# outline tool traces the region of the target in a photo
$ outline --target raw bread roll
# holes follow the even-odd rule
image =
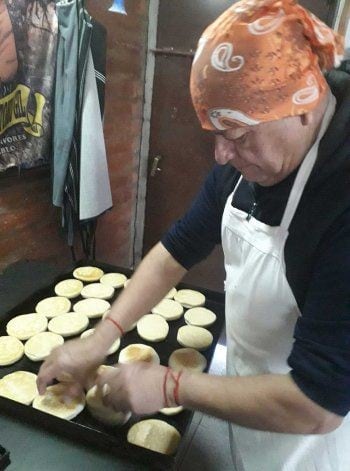
[[[35,361],[42,361],[49,356],[52,350],[58,346],[63,345],[64,341],[63,336],[50,332],[42,332],[30,338],[26,343],[24,349],[25,354],[30,360]]]
[[[91,414],[94,418],[107,425],[113,426],[122,425],[126,423],[129,419],[132,413],[117,412],[103,404],[103,398],[99,389],[95,385],[87,392],[86,399],[87,406]]]
[[[179,406],[177,407],[173,407],[160,409],[159,412],[165,415],[170,416],[176,415],[180,413],[184,410],[183,406]]]
[[[52,318],[58,315],[64,314],[70,311],[71,307],[71,303],[67,297],[57,296],[53,297],[45,298],[37,304],[35,309],[38,314],[44,315],[48,318]]]
[[[77,302],[73,307],[73,309],[75,312],[83,314],[90,318],[97,318],[102,316],[109,311],[111,307],[110,303],[103,299],[92,298],[88,298]]]
[[[115,291],[113,287],[99,283],[93,283],[84,287],[81,292],[81,296],[84,298],[94,298],[107,300],[112,298],[114,295]]]
[[[0,366],[6,366],[11,365],[21,359],[24,353],[24,347],[21,341],[15,337],[9,336],[0,336]]]
[[[167,294],[165,297],[165,299],[173,299],[177,292],[176,288],[172,288]]]
[[[160,364],[160,359],[156,351],[152,347],[142,344],[131,344],[120,351],[118,362],[121,363],[129,363],[139,361],[143,361],[156,364]]]
[[[100,280],[100,279],[104,274],[104,272],[100,269],[96,267],[88,266],[84,266],[86,267],[78,267],[78,268],[74,270],[73,274],[74,278],[87,282],[95,282]]]
[[[48,323],[47,319],[45,316],[38,314],[27,314],[21,315],[15,317],[9,321],[6,328],[8,335],[18,338],[20,340],[27,340],[38,333],[45,331],[47,327]]]
[[[169,367],[170,367],[176,371],[180,371],[184,369],[189,370],[195,372],[203,372],[207,366],[207,362],[205,357],[200,353],[196,350],[192,348],[182,348],[174,351],[170,356],[168,362]]]
[[[37,376],[31,372],[23,371],[17,371],[3,377],[0,381],[0,396],[5,397],[14,401],[19,402],[26,405],[30,405],[38,394],[36,383]]]
[[[181,437],[180,433],[176,429],[176,428],[163,421],[155,419],[147,419],[134,424],[129,430],[127,436],[128,442],[141,447],[149,449],[162,454],[171,455],[175,453],[178,447]]]
[[[82,314],[73,312],[71,313],[63,314],[52,319],[50,321],[48,325],[48,330],[59,335],[66,337],[77,335],[84,331],[87,327],[89,323],[88,317]]]
[[[69,299],[71,299],[79,296],[84,285],[83,284],[80,280],[74,279],[68,279],[58,283],[55,287],[55,292],[58,296],[65,297]]]
[[[119,348],[120,346],[120,339],[118,338],[112,345],[108,351],[107,354],[110,355],[114,354]],[[93,334],[93,333],[95,329],[91,329],[87,330],[81,334],[81,338],[85,338]]]
[[[137,330],[140,337],[147,341],[154,342],[158,342],[162,341],[167,337],[169,330],[169,326],[166,320],[162,316],[155,314],[147,314],[140,319],[137,323]]]
[[[186,313],[184,317],[187,324],[196,326],[201,327],[207,327],[211,325],[216,321],[216,314],[207,308],[199,307],[189,309]]]
[[[169,321],[179,319],[183,314],[184,310],[182,305],[176,301],[175,301],[171,299],[164,299],[152,309],[152,313],[160,315]]]
[[[33,406],[34,408],[66,420],[71,420],[81,413],[85,406],[85,395],[82,393],[80,397],[65,401],[65,399],[67,384],[61,383],[47,387],[45,394],[41,396],[39,395],[34,399]]]
[[[181,303],[184,307],[189,308],[197,307],[199,306],[203,306],[205,303],[205,296],[201,293],[197,291],[188,289],[180,289],[182,290],[178,290],[174,297],[175,300]]]
[[[122,288],[127,280],[127,278],[124,274],[120,273],[110,273],[103,275],[100,280],[100,283],[105,284],[112,287],[116,289]]]
[[[210,347],[213,341],[213,337],[211,333],[207,330],[201,327],[187,325],[182,327],[178,329],[177,339],[180,344],[185,347],[189,347],[198,350],[204,350]]]

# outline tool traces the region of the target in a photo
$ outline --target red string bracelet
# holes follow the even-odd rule
[[[119,330],[122,336],[124,335],[124,331],[118,322],[111,318],[112,317],[107,316],[106,319],[107,320],[108,320],[114,324]]]
[[[167,367],[164,377],[163,384],[163,395],[165,407],[169,407],[169,404],[167,398],[166,389],[167,379],[171,368]]]
[[[175,385],[173,393],[175,403],[178,405],[176,406],[180,406],[179,395],[180,378],[183,372],[184,371],[180,371],[175,382]]]

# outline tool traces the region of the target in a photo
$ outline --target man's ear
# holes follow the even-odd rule
[[[311,124],[313,120],[313,117],[312,113],[308,112],[300,116],[301,122],[301,123],[303,126],[307,126]]]

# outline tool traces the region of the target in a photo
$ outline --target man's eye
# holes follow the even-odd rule
[[[246,133],[244,134],[238,138],[234,140],[236,141],[234,142],[241,143],[239,144],[245,143],[245,142],[247,138],[247,134],[249,133]]]

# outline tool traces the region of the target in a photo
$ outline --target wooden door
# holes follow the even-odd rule
[[[189,90],[189,82],[192,59],[199,38],[204,29],[219,15],[232,4],[232,0],[161,0],[159,8],[158,27],[152,109],[148,177],[143,250],[144,254],[160,239],[170,225],[184,213],[214,162],[214,140],[211,134],[202,130],[192,106]],[[224,275],[222,250],[218,247],[208,259],[192,269],[185,280],[200,286],[222,291]],[[305,0],[304,5],[310,8],[324,20],[329,22],[335,10],[335,2],[324,0]],[[159,155],[161,160],[153,160]]]

